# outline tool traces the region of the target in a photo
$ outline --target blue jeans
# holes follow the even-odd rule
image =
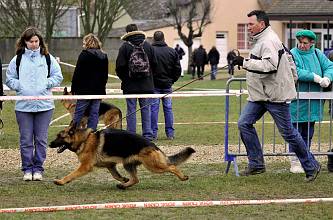
[[[53,109],[41,112],[25,112],[15,111],[16,115],[16,119],[19,127],[20,137],[20,149],[22,164],[22,171],[31,173],[44,171],[43,164],[46,158],[46,151],[48,139],[48,129],[53,113]]]
[[[126,119],[127,123],[127,131],[134,133],[136,133],[136,112],[137,100],[138,100],[141,110],[142,130],[142,136],[148,139],[148,140],[152,140],[153,139],[153,135],[151,127],[151,114],[150,103],[151,99],[147,98],[139,98],[141,99],[133,98],[128,98],[126,99],[127,107],[127,115]]]
[[[98,124],[99,116],[99,109],[101,100],[99,99],[94,99],[90,100],[77,100],[76,105],[74,116],[74,118],[73,119],[76,126],[79,126],[81,121],[84,116],[86,111],[90,112],[89,113],[87,127],[96,130]]]
[[[273,118],[280,133],[284,140],[290,144],[292,150],[296,155],[300,161],[302,166],[304,170],[307,175],[312,175],[315,171],[319,165],[307,147],[300,134],[292,125],[291,120],[289,109],[289,104],[285,103],[257,102],[248,102],[242,112],[238,122],[238,127],[240,131],[240,135],[243,142],[246,148],[249,161],[249,168],[256,168],[260,169],[265,167],[264,163],[264,159],[262,149],[257,133],[253,125],[263,116],[266,111],[270,113]]]
[[[307,147],[310,149],[311,145],[311,143],[314,133],[314,128],[315,122],[309,122],[310,127],[309,125],[308,127],[308,122],[299,122],[297,126],[297,123],[293,123],[294,128],[298,130],[302,137]],[[308,142],[308,138],[309,140],[309,145]]]
[[[163,108],[165,123],[165,132],[167,137],[174,137],[174,130],[173,123],[174,119],[172,109],[172,101],[171,97],[166,97],[162,99]],[[159,109],[160,99],[153,99],[151,107],[151,126],[153,133],[154,138],[157,138],[158,130],[158,119]],[[167,94],[172,92],[172,88],[163,89],[155,88],[154,91],[155,94]]]
[[[213,64],[215,65],[211,65],[211,80],[215,80],[216,79],[217,69],[217,64]]]

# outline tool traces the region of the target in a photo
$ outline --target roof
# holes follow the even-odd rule
[[[333,19],[333,0],[259,0],[259,3],[267,8],[266,11],[271,20],[310,20],[308,19],[315,20],[324,20]]]

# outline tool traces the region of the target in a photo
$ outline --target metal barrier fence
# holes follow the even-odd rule
[[[225,156],[224,160],[227,164],[226,173],[228,173],[232,162],[233,162],[235,174],[239,176],[238,166],[236,159],[240,156],[247,156],[244,144],[242,144],[238,130],[237,122],[242,109],[242,106],[246,104],[246,99],[242,96],[247,95],[247,91],[242,87],[246,87],[246,78],[230,78],[226,84],[226,93],[228,94],[233,83],[238,82],[238,85],[233,86],[233,91],[238,90],[238,95],[234,96],[226,95],[225,112],[225,140],[224,144]],[[263,150],[264,156],[290,156],[295,154],[291,152],[290,154],[288,145],[276,130],[275,124],[270,115],[266,114],[262,117],[260,125],[259,123],[255,125],[258,135],[261,133],[261,145]],[[324,120],[317,123],[315,123],[315,132],[317,136],[314,135],[312,143],[311,150],[314,155],[333,155],[333,152],[328,152],[328,150],[332,150],[332,131],[333,127],[332,120],[332,113],[323,115]],[[312,100],[320,100],[320,108],[322,107],[322,102],[333,99],[333,92],[297,92],[297,100],[307,100],[309,105]],[[299,102],[297,101],[297,117],[298,119],[299,109],[300,109]],[[333,101],[329,101],[329,106],[332,110]],[[270,126],[272,128],[265,131],[265,127]],[[308,117],[311,113],[310,107],[308,111]],[[231,116],[235,121],[230,121]],[[319,109],[320,114],[323,109]],[[234,98],[239,100],[230,100]]]

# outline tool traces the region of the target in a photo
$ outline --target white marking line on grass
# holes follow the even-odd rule
[[[67,113],[51,121],[49,125],[51,125],[55,122],[60,120],[61,119],[70,115],[70,113]]]
[[[67,211],[81,210],[94,209],[111,209],[134,208],[152,208],[175,207],[196,207],[219,206],[244,205],[253,205],[276,204],[306,203],[332,202],[333,202],[333,198],[308,198],[304,199],[277,199],[255,200],[232,200],[210,201],[163,201],[141,202],[135,202],[115,203],[93,204],[74,205],[56,206],[33,207],[15,208],[4,209],[0,209],[0,213],[7,213],[30,212],[44,212]]]

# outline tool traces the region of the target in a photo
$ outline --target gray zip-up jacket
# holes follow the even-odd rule
[[[267,28],[253,37],[254,42],[253,47],[250,52],[250,58],[244,59],[243,68],[247,70],[246,79],[247,77],[247,86],[249,94],[248,101],[257,101],[284,102],[288,102],[296,98],[295,80],[296,78],[295,74],[292,70],[295,66],[289,55],[285,52],[281,55],[281,59],[279,59],[279,51],[285,51],[282,43],[274,31],[273,31],[269,25]]]

